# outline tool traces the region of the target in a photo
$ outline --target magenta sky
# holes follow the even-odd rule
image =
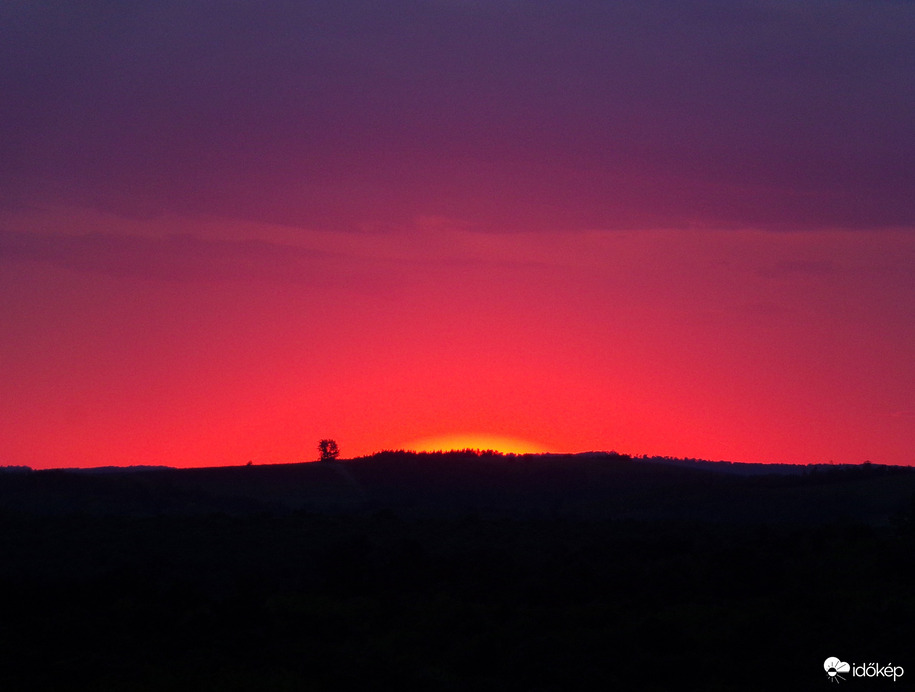
[[[517,439],[555,452],[600,449],[742,461],[914,463],[915,417],[915,3],[901,1],[533,2],[453,0],[370,2],[87,2],[0,4],[0,465],[227,464],[312,459],[318,438],[335,437],[345,457],[457,435]]]

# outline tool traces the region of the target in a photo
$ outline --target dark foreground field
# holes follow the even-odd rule
[[[696,467],[659,464],[610,456],[525,458],[386,454],[368,459],[322,464],[93,475],[69,472],[0,473],[0,690],[52,689],[151,690],[523,689],[731,690],[828,689],[824,658],[902,665],[909,673],[900,680],[846,680],[850,689],[907,689],[915,678],[915,472],[875,466],[818,470],[814,473],[743,476]]]

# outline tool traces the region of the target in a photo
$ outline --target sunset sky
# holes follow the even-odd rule
[[[0,464],[43,467],[148,464],[202,466],[313,460],[321,437],[338,440],[342,457],[456,441],[560,452],[601,450],[751,462],[915,464],[915,3],[905,0],[658,0],[555,2],[507,0],[132,2],[11,0],[0,4]]]

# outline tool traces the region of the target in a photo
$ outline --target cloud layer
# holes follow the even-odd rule
[[[3,38],[0,50],[0,200],[9,205],[65,200],[136,216],[176,213],[213,213],[327,228],[382,227],[424,216],[445,216],[492,229],[690,226],[867,227],[915,224],[915,137],[911,136],[915,115],[915,5],[909,2],[728,0],[551,3],[414,1],[368,2],[111,3],[6,3],[0,10]]]

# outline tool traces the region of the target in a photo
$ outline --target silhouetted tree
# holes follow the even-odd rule
[[[319,443],[318,447],[320,454],[320,461],[333,461],[339,456],[339,448],[335,440],[329,439],[322,439]]]

